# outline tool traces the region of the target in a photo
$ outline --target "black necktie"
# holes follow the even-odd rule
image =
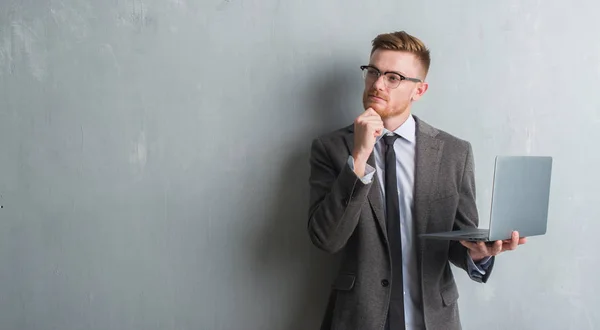
[[[391,296],[388,316],[389,330],[398,330],[405,329],[404,300],[402,261],[402,250],[400,230],[399,198],[398,193],[398,186],[396,174],[396,156],[393,145],[398,136],[394,135],[386,135],[383,137],[386,145],[385,160],[385,186],[386,208],[387,231],[389,244],[391,252],[392,262]]]

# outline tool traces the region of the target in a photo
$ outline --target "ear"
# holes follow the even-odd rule
[[[425,93],[428,89],[428,83],[426,82],[420,82],[422,83],[417,83],[417,85],[413,92],[412,100],[415,101],[419,100]]]

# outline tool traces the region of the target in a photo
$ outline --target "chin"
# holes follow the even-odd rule
[[[389,109],[379,104],[370,103],[364,108],[368,109],[370,107],[382,118],[386,118],[390,116],[392,113]]]
[[[369,108],[370,107],[383,119],[387,119],[401,116],[405,113],[407,109],[398,110],[396,109],[390,109],[381,105],[382,104],[376,104],[370,103],[365,106],[365,110]]]
[[[386,107],[382,104],[373,102],[364,102],[363,104],[365,110],[369,108],[371,108],[377,112],[379,113],[383,111],[385,111]]]

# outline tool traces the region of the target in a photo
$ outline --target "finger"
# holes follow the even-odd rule
[[[491,249],[492,249],[491,253],[493,254],[491,255],[496,255],[502,252],[503,250],[504,243],[500,240],[499,240],[495,242],[494,243]]]
[[[383,127],[383,122],[381,119],[373,117],[364,117],[366,118],[361,118],[361,121],[366,124],[369,125],[374,125]]]
[[[481,251],[483,253],[487,254],[489,253],[488,249],[489,251],[488,245],[483,241],[478,241],[477,244],[479,251]]]
[[[464,246],[470,250],[474,250],[477,251],[478,249],[476,242],[475,244],[474,242],[461,240],[460,243]]]
[[[377,137],[378,136],[383,134],[383,127],[379,128],[373,128],[369,127],[367,130],[367,133],[372,134]]]
[[[365,110],[365,112],[361,115],[364,116],[379,116],[375,110],[371,107],[370,107]]]
[[[371,110],[367,110],[356,117],[356,121],[369,119],[372,118],[377,118],[373,115],[377,113],[374,110],[370,109]]]
[[[514,250],[517,248],[519,240],[519,233],[516,231],[515,230],[512,234],[512,240],[509,247],[510,250]]]
[[[379,124],[383,125],[383,121],[380,118],[371,116],[359,116],[356,121],[366,124]]]
[[[378,129],[383,129],[383,123],[375,122],[371,122],[362,118],[357,118],[355,121],[355,126],[356,128],[360,128],[364,130],[372,132]]]
[[[522,237],[520,238],[519,239],[519,245],[524,244],[527,242],[527,238],[526,237]]]
[[[381,116],[374,110],[372,110],[367,112],[366,112],[363,114],[365,118],[376,119],[377,119],[381,120]]]
[[[375,123],[370,123],[366,125],[368,131],[372,132],[379,131],[383,131],[384,127],[383,124]]]
[[[502,252],[507,251],[512,251],[516,249],[516,246],[513,245],[513,241],[512,240],[507,243],[504,243],[503,241],[502,248]]]
[[[363,123],[368,126],[371,126],[379,128],[383,128],[384,124],[380,119],[366,118],[364,118],[360,121]]]
[[[369,115],[370,116],[375,116],[379,117],[379,113],[377,113],[377,111],[372,107],[368,107],[365,111],[365,113]]]

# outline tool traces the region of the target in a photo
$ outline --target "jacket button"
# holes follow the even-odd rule
[[[381,285],[384,287],[388,287],[389,285],[389,281],[385,279],[381,281]]]

